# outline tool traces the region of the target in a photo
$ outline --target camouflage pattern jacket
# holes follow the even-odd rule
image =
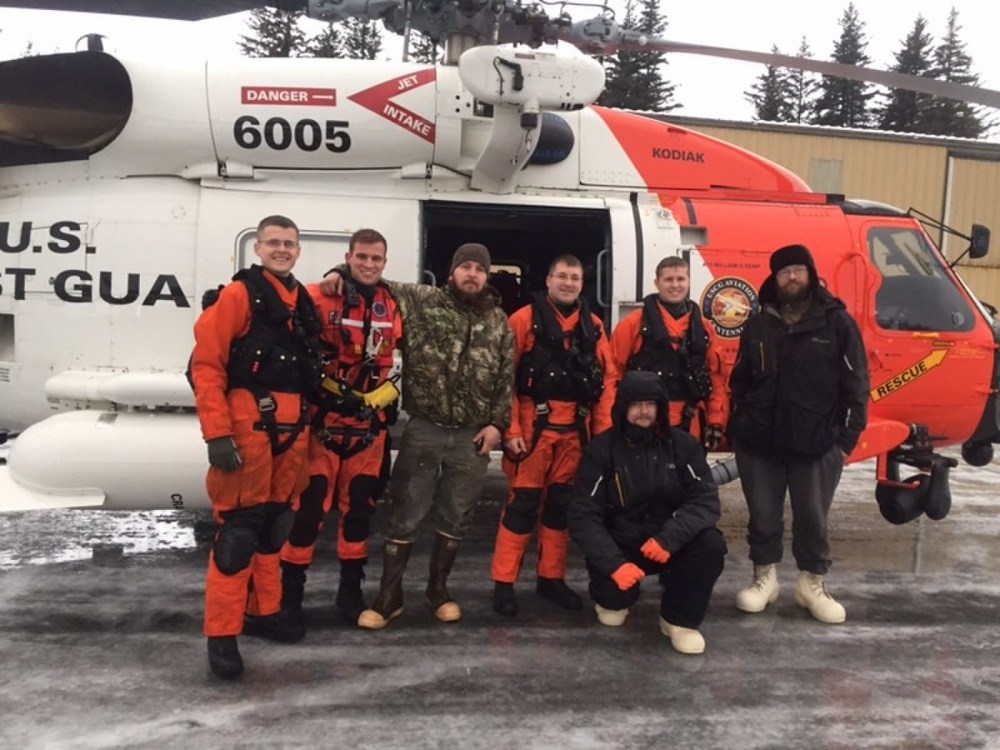
[[[403,315],[403,407],[410,415],[425,418],[441,426],[482,428],[492,423],[503,435],[510,425],[514,369],[514,337],[499,303],[500,296],[490,286],[481,306],[474,308],[459,302],[450,287],[440,288],[424,285],[387,281]]]

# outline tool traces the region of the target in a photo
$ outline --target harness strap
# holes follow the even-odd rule
[[[261,420],[254,423],[253,429],[266,431],[270,442],[272,456],[279,456],[292,446],[308,423],[308,408],[304,399],[300,399],[301,403],[300,414],[298,421],[294,423],[278,423],[275,418],[276,404],[271,392],[252,392],[256,400]],[[284,432],[286,436],[283,441],[279,435]]]

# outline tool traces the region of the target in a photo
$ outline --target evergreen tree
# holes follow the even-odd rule
[[[791,99],[790,106],[791,122],[802,123],[808,122],[814,107],[818,85],[815,74],[799,69],[792,69],[787,78]],[[804,35],[795,56],[801,58],[811,58],[811,51]]]
[[[284,11],[265,8],[251,11],[247,24],[252,33],[239,38],[237,45],[243,55],[250,57],[290,57],[302,55],[306,47],[305,35],[298,23],[304,11]]]
[[[789,74],[785,69],[774,66],[767,66],[765,72],[759,76],[756,82],[744,96],[754,107],[754,119],[765,121],[784,122],[793,121],[792,107],[793,101]],[[773,44],[771,54],[782,54],[777,46]]]
[[[813,108],[814,115],[813,122],[823,125],[859,128],[869,127],[870,122],[869,101],[876,94],[867,83],[842,78],[824,75],[819,86],[820,94]],[[867,42],[864,32],[864,25],[852,1],[840,19],[841,35],[835,45],[832,60],[838,63],[864,67],[871,62],[866,52]]]
[[[935,97],[918,122],[919,132],[956,137],[979,138],[988,128],[976,106],[967,102]],[[959,37],[958,33],[961,28],[957,21],[958,15],[953,6],[949,14],[946,34],[933,54],[934,60],[931,70],[933,77],[939,80],[975,86],[979,84],[979,75],[972,73],[972,62],[965,50],[965,44]]]
[[[664,80],[661,73],[661,66],[664,62],[664,54],[652,52],[620,52],[606,63],[606,85],[598,103],[604,106],[637,110],[670,111],[681,106],[673,101],[675,87]],[[653,37],[662,36],[667,24],[665,16],[660,13],[658,0],[627,0],[623,27],[639,30]],[[637,16],[636,2],[641,6]]]
[[[434,39],[431,38],[417,32],[412,32],[409,54],[411,59],[416,62],[432,65],[436,63],[440,57],[441,53]]]
[[[381,33],[374,21],[367,21],[357,18],[349,18],[343,22],[344,41],[343,48],[345,58],[375,60],[382,49],[382,40]]]
[[[305,48],[305,56],[321,58],[341,58],[345,56],[343,34],[336,24],[329,22],[324,30],[309,40]]]
[[[920,132],[920,121],[931,105],[933,97],[930,95],[898,88],[894,88],[887,93],[885,104],[875,112],[878,118],[878,128],[885,130],[908,132]],[[918,15],[910,32],[904,40],[902,49],[894,55],[896,62],[890,69],[891,71],[916,76],[930,76],[932,63],[932,38],[926,30],[927,22],[922,16]]]

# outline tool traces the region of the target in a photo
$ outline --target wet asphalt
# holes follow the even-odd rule
[[[760,615],[746,615],[733,607],[735,592],[751,578],[744,537],[746,515],[738,483],[723,487],[723,529],[730,551],[702,630],[709,645],[704,656],[677,655],[659,632],[657,586],[647,582],[639,604],[622,629],[598,625],[586,595],[586,578],[578,551],[571,549],[569,583],[586,598],[583,611],[565,612],[534,595],[534,557],[530,554],[517,589],[522,613],[510,620],[492,613],[489,568],[493,537],[504,495],[504,477],[494,469],[449,585],[464,614],[459,624],[439,624],[423,601],[431,530],[420,537],[407,573],[405,614],[382,632],[362,631],[343,622],[333,607],[337,571],[331,535],[326,533],[307,588],[308,635],[297,645],[280,645],[245,636],[240,642],[247,670],[240,682],[221,683],[207,673],[201,618],[204,572],[212,526],[203,512],[49,511],[0,515],[0,748],[282,748],[309,747],[392,748],[1000,748],[1000,524],[996,508],[1000,466],[953,472],[954,509],[946,519],[893,526],[882,520],[873,498],[873,467],[869,464],[847,469],[832,513],[834,569],[829,576],[830,591],[847,607],[848,621],[836,627],[818,623],[792,601],[795,572],[787,539],[780,600]],[[377,553],[369,567],[366,595],[373,596],[380,567]]]

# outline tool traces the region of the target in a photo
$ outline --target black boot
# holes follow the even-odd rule
[[[211,672],[221,679],[228,680],[236,679],[243,673],[244,665],[238,649],[236,636],[210,636],[207,640],[209,665]]]
[[[286,612],[288,616],[298,621],[304,629],[304,619],[302,609],[307,566],[289,562],[281,561],[282,579],[281,611]]]
[[[305,636],[305,631],[301,621],[301,617],[297,617],[287,611],[283,610],[271,615],[265,616],[244,615],[244,634],[284,643],[292,643],[300,640]]]
[[[362,582],[364,578],[364,567],[366,560],[362,559],[342,560],[340,571],[340,579],[335,602],[346,620],[352,624],[357,624],[359,616],[366,608],[362,591]]]
[[[539,595],[553,602],[558,606],[568,610],[579,610],[582,606],[581,597],[568,587],[563,579],[558,579],[538,577],[536,590]]]
[[[403,596],[402,581],[412,548],[412,543],[386,540],[384,544],[382,573],[379,591],[371,607],[360,614],[357,620],[357,626],[368,629],[380,629],[385,627],[391,619],[399,616],[403,610]]]
[[[513,617],[518,613],[519,609],[516,599],[513,584],[496,581],[494,586],[493,603],[493,607],[494,611],[501,615]]]
[[[453,600],[446,587],[446,583],[455,559],[460,541],[444,535],[439,532],[435,536],[434,544],[430,561],[428,582],[426,592],[427,602],[434,611],[435,617],[444,622],[453,622],[461,619],[461,611],[459,605]]]

